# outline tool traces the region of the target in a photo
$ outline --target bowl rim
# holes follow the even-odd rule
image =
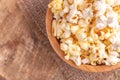
[[[49,41],[52,47],[58,56],[65,62],[71,66],[79,70],[81,70],[91,72],[102,72],[111,71],[120,67],[120,62],[119,62],[115,65],[110,66],[102,65],[95,66],[91,65],[86,65],[82,64],[79,66],[75,65],[71,60],[66,60],[64,57],[65,53],[64,55],[64,52],[60,49],[59,44],[57,40],[53,35],[51,25],[52,25],[52,21],[53,17],[52,19],[52,13],[50,9],[51,8],[47,8],[46,17],[46,30]]]

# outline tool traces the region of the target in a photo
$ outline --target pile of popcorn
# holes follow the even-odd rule
[[[60,39],[60,46],[61,50],[65,53],[65,59],[67,60],[71,60],[78,66],[82,64],[99,65],[114,65],[120,62],[120,0],[54,0],[48,5],[51,10],[53,14],[52,29],[54,35],[59,41]]]

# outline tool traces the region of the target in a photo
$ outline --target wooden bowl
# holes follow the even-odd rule
[[[120,63],[117,64],[113,66],[107,66],[103,65],[99,66],[85,65],[81,64],[80,66],[76,66],[73,62],[69,60],[69,61],[64,58],[65,54],[64,53],[60,48],[60,46],[57,40],[53,35],[52,30],[52,26],[51,22],[52,24],[52,19],[53,19],[51,10],[49,8],[47,9],[46,18],[46,29],[48,37],[49,40],[51,45],[59,57],[65,62],[71,66],[77,69],[86,71],[91,72],[101,72],[110,71],[116,69],[120,67]]]

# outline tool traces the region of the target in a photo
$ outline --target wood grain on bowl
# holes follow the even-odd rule
[[[98,66],[86,65],[82,65],[78,66],[73,63],[73,62],[69,60],[70,61],[65,60],[64,56],[65,56],[64,52],[60,49],[59,44],[56,38],[53,36],[52,29],[51,24],[52,26],[52,19],[53,19],[51,10],[48,8],[46,15],[46,29],[49,41],[50,41],[50,43],[57,54],[61,59],[73,67],[77,69],[91,72],[101,72],[110,71],[116,69],[120,67],[120,63],[117,64],[112,66],[108,66],[104,65]]]

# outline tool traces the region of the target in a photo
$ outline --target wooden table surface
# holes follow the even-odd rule
[[[47,6],[49,2],[49,0],[0,0],[0,80],[120,80],[120,69],[115,70],[110,72],[98,73],[93,73],[77,70],[68,65],[61,60],[55,53],[50,45],[48,40],[47,37],[45,27],[45,17]]]

